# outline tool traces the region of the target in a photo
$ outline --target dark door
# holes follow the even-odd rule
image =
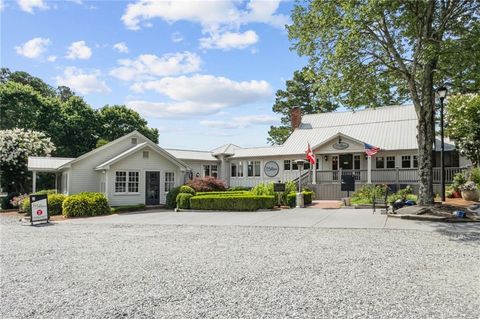
[[[353,155],[351,154],[341,154],[343,155],[339,155],[339,159],[340,167],[343,169],[348,170],[352,170],[353,168]]]
[[[145,204],[148,205],[159,205],[160,193],[160,173],[158,172],[146,172],[146,187],[145,185],[146,193]]]

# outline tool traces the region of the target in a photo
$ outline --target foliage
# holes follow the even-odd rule
[[[288,206],[292,208],[296,206],[296,192],[291,192],[287,194],[286,198],[286,202],[288,205]]]
[[[62,213],[63,202],[67,197],[67,196],[63,194],[50,193],[46,196],[48,197],[47,201],[48,205],[48,214],[51,215],[61,215]],[[29,214],[31,213],[30,208],[30,201],[29,197],[26,197],[23,201],[21,211]]]
[[[191,180],[190,180],[185,184],[191,187],[197,192],[202,192],[221,191],[225,191],[226,189],[224,182],[221,180],[208,176],[209,177],[201,178],[195,178]]]
[[[475,182],[471,181],[469,181],[467,182],[461,186],[460,185],[460,189],[463,193],[463,191],[474,191],[478,190],[478,188]]]
[[[147,125],[147,121],[140,116],[139,113],[123,105],[106,105],[98,111],[97,115],[100,126],[99,129],[99,137],[108,141],[112,141],[129,133],[136,130],[151,140],[155,143],[158,143],[158,129],[154,128],[149,128]]]
[[[289,181],[285,183],[285,192],[279,193],[275,193],[274,190],[274,184],[273,182],[266,184],[265,183],[261,183],[257,184],[254,188],[252,188],[251,192],[256,195],[266,195],[275,196],[276,202],[276,203],[280,202],[282,206],[283,205],[288,205],[288,201],[287,196],[289,193],[297,191],[296,190],[296,185],[293,181]]]
[[[285,205],[287,205],[292,208],[296,206],[296,192],[291,192],[286,195]],[[304,190],[302,192],[304,199],[304,205],[308,205],[312,204],[313,200],[314,194],[312,191]]]
[[[275,200],[274,196],[266,196],[262,195],[260,196],[254,195],[232,196],[206,195],[202,196],[195,196],[190,198],[190,205],[192,209],[205,210],[215,210],[238,211],[254,211],[260,209],[269,209],[273,208],[275,204]]]
[[[272,108],[274,112],[282,115],[281,122],[282,126],[271,126],[269,133],[268,142],[272,144],[282,144],[287,139],[291,132],[290,120],[291,111],[293,107],[300,107],[302,114],[311,114],[334,111],[338,106],[333,104],[326,97],[321,95],[315,84],[315,80],[308,74],[312,71],[306,67],[301,70],[294,72],[293,79],[286,81],[286,86],[285,90],[278,90],[276,93],[275,102]]]
[[[471,169],[469,173],[469,180],[475,182],[479,188],[480,186],[480,167],[475,167]]]
[[[480,94],[469,94],[461,95],[457,94],[449,97],[446,106],[446,134],[450,137],[455,140],[455,144],[461,155],[466,157],[471,160],[474,166],[480,167]]]
[[[20,194],[20,195],[13,197],[10,201],[10,205],[13,207],[21,209],[22,208],[22,204],[27,198],[28,200],[28,194]]]
[[[4,209],[11,209],[16,208],[11,204],[11,200],[15,197],[19,196],[21,194],[17,192],[10,192],[12,193],[8,193],[7,196],[3,197],[1,203],[1,208]]]
[[[63,210],[63,216],[68,218],[73,217],[79,217],[96,216],[108,214],[110,213],[110,208],[108,205],[108,201],[104,194],[100,193],[89,192],[85,192],[74,195],[68,196],[63,202],[62,208]]]
[[[385,186],[375,185],[377,186],[370,184],[366,184],[364,185],[363,185],[356,191],[351,195],[351,203],[358,204],[360,203],[365,204],[369,204],[373,203],[373,198],[383,198],[385,195]]]
[[[253,188],[249,187],[241,186],[233,186],[235,187],[230,187],[230,188],[226,190],[230,192],[237,191],[249,191]]]
[[[393,204],[395,201],[400,200],[404,201],[408,200],[413,201],[416,203],[418,199],[417,195],[411,194],[404,195],[396,193],[395,194],[389,195],[387,198],[387,203],[389,204]]]
[[[31,75],[26,72],[20,71],[16,71],[12,72],[7,68],[1,68],[1,76],[0,83],[5,84],[7,81],[11,81],[13,83],[17,83],[30,86],[32,88],[36,91],[43,96],[48,97],[55,97],[57,94],[56,90],[52,87],[39,78]]]
[[[187,193],[193,195],[197,194],[196,193],[195,191],[192,187],[185,185],[181,186],[180,185],[180,189],[179,192],[182,193]]]
[[[302,192],[304,196],[304,203],[305,205],[309,205],[312,204],[313,200],[314,194],[312,191],[308,191],[304,190]]]
[[[57,192],[57,190],[55,189],[45,189],[43,190],[42,190],[35,192],[35,195],[41,195],[56,194]]]
[[[480,28],[478,10],[478,1],[439,1],[431,0],[410,2],[396,1],[345,1],[314,0],[307,2],[298,2],[292,13],[292,24],[287,27],[289,37],[293,42],[293,48],[302,56],[308,56],[311,73],[320,95],[329,96],[333,103],[353,108],[362,107],[374,107],[412,101],[418,116],[417,134],[419,161],[419,186],[420,204],[433,204],[433,177],[431,173],[433,149],[435,138],[434,119],[434,87],[453,79],[454,83],[459,78],[470,85],[470,89],[478,90],[480,86],[478,79],[478,52],[472,53],[472,46],[479,48]]]
[[[166,208],[170,209],[174,209],[176,206],[176,198],[177,196],[180,192],[180,186],[172,188],[167,194],[166,199]]]
[[[454,191],[458,191],[460,190],[460,186],[466,183],[467,181],[467,179],[464,173],[462,172],[458,172],[460,173],[455,174],[453,178],[452,187]]]
[[[197,192],[196,195],[197,196],[213,195],[226,196],[248,195],[249,195],[253,194],[249,191],[224,191],[222,192]]]
[[[129,212],[139,211],[141,210],[145,210],[146,206],[145,204],[133,204],[135,205],[131,205],[119,206],[111,207],[110,210],[112,213]]]
[[[0,130],[0,170],[2,171],[1,178],[1,184],[7,192],[28,192],[30,188],[30,184],[31,178],[28,173],[27,168],[27,161],[29,156],[48,156],[55,150],[55,146],[45,134],[40,132],[15,128],[16,129]]]
[[[272,182],[270,183],[260,183],[256,185],[256,186],[252,188],[251,193],[255,195],[269,195],[273,196],[275,194],[274,191],[274,183]]]
[[[179,193],[177,196],[176,200],[177,208],[184,209],[190,209],[190,198],[194,196],[193,194],[189,193]]]

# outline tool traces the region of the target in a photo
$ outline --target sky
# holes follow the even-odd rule
[[[130,1],[92,1],[0,0],[1,28],[0,65],[13,71],[22,70],[39,77],[52,86],[67,85],[96,109],[108,104],[124,104],[136,110],[148,121],[148,126],[160,129],[159,145],[163,147],[209,150],[226,143],[232,143],[242,146],[266,146],[269,126],[278,124],[280,116],[271,112],[276,90],[285,88],[285,81],[306,64],[306,60],[290,49],[290,43],[284,25],[291,23],[290,16],[294,3],[274,1],[154,1],[150,0]]]

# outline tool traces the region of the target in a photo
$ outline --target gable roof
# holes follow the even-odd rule
[[[235,154],[235,150],[242,148],[234,144],[229,143],[216,148],[210,151],[212,152],[214,156],[223,154],[227,155],[231,155]]]
[[[165,149],[165,151],[169,152],[171,155],[179,159],[184,160],[189,160],[210,161],[218,161],[218,159],[214,156],[212,152],[209,151],[191,150],[169,149]]]
[[[33,171],[52,172],[56,171],[58,168],[74,160],[75,158],[52,157],[43,157],[29,156],[28,161],[27,167],[29,171]]]

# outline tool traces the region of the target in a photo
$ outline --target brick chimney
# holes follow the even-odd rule
[[[295,129],[300,127],[302,115],[301,117],[301,108],[299,107],[293,107],[291,111],[291,126],[292,130],[296,130]]]

